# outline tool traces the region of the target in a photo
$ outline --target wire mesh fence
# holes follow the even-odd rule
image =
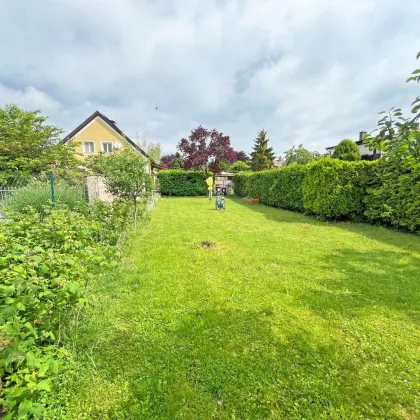
[[[19,190],[20,187],[5,186],[0,186],[0,202],[5,200],[9,197],[16,191]]]
[[[52,171],[51,173],[38,174],[27,179],[27,182],[16,185],[10,183],[7,185],[0,185],[0,218],[7,218],[8,213],[15,212],[19,212],[28,207],[31,207],[39,211],[45,206],[49,204],[64,205],[71,209],[75,209],[80,207],[86,205],[87,197],[86,182],[72,182],[67,179],[61,177],[57,177]]]

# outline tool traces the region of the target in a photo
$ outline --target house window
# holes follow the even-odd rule
[[[105,153],[112,153],[113,150],[113,146],[112,142],[102,142],[102,152]]]
[[[84,141],[83,144],[83,153],[94,153],[95,150],[94,143],[93,141]]]

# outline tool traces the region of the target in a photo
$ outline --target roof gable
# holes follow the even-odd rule
[[[92,122],[97,118],[99,118],[106,124],[114,131],[119,135],[125,139],[133,148],[141,153],[144,157],[148,159],[149,155],[144,151],[134,142],[126,135],[123,133],[115,123],[115,122],[107,118],[105,115],[98,111],[96,111],[91,115],[70,133],[63,139],[63,143],[67,143],[69,141],[74,137],[88,125]]]

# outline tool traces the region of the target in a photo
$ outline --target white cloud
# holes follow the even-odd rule
[[[69,131],[97,108],[111,117],[130,135],[138,133],[152,141],[161,141],[165,151],[173,151],[177,142],[199,123],[230,135],[235,148],[250,150],[253,138],[261,128],[267,129],[277,152],[282,152],[292,145],[301,143],[321,151],[346,136],[356,137],[358,131],[374,128],[378,111],[394,105],[404,106],[417,95],[417,86],[404,84],[405,77],[414,68],[420,30],[417,24],[420,8],[415,0],[398,1],[360,0],[351,2],[340,0],[297,0],[289,4],[275,0],[224,0],[201,2],[190,0],[82,0],[46,0],[42,2],[5,0],[2,5],[4,12],[0,17],[0,105],[10,102],[42,109],[58,125]]]

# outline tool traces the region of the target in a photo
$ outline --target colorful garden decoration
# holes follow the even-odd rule
[[[215,206],[216,210],[226,210],[225,203],[225,198],[222,191],[219,190],[216,194],[216,204]]]

